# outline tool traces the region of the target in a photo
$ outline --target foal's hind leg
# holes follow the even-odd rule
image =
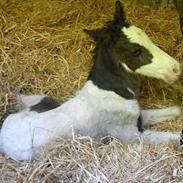
[[[176,106],[171,106],[173,107],[169,107],[161,109],[155,109],[145,110],[141,110],[141,113],[143,122],[143,126],[147,126],[153,124],[155,124],[161,122],[166,122],[164,121],[175,119],[175,118],[180,116],[181,112],[181,111],[180,107]]]

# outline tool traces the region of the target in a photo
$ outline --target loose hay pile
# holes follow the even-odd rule
[[[182,152],[170,152],[173,150],[165,147],[160,149],[141,145],[128,146],[120,144],[119,142],[115,140],[107,145],[93,143],[91,139],[83,137],[80,139],[75,139],[71,141],[66,141],[60,138],[54,146],[48,148],[44,153],[44,150],[40,161],[29,163],[22,163],[11,160],[7,158],[0,158],[1,173],[0,182],[5,182],[9,183],[14,182],[41,182],[56,183],[60,182],[69,183],[86,183],[84,182],[93,183],[138,183],[147,183],[152,182],[156,183],[165,182],[182,182],[183,178],[183,168],[181,164],[182,156]]]
[[[17,1],[10,0],[4,4],[0,10],[0,110],[0,117],[2,122],[7,113],[9,108],[15,104],[15,95],[18,91],[22,91],[27,94],[44,93],[64,101],[72,94],[83,85],[87,77],[92,64],[91,59],[91,52],[94,46],[93,42],[81,31],[85,28],[91,29],[102,26],[104,22],[111,19],[113,14],[114,0],[108,0],[42,0]],[[172,181],[177,182],[182,180],[182,167],[181,163],[182,157],[181,152],[176,152],[176,148],[172,147],[156,148],[145,145],[126,146],[114,141],[107,145],[97,144],[93,143],[90,139],[85,138],[72,141],[58,140],[58,142],[44,151],[40,161],[36,162],[26,163],[17,162],[0,155],[0,182],[88,182],[165,182]],[[144,29],[156,44],[174,57],[183,62],[183,37],[180,32],[178,15],[175,9],[171,9],[153,10],[149,8],[135,6],[134,3],[125,3],[128,20],[133,23]],[[182,104],[182,96],[183,92],[182,88],[174,89],[160,81],[152,79],[142,78],[141,99],[142,105],[146,107],[159,107],[177,103]],[[167,123],[154,128],[166,130],[181,130],[183,127],[183,122],[173,122]]]

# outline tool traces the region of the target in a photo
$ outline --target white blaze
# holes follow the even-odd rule
[[[179,77],[181,73],[181,69],[180,65],[177,61],[162,50],[155,45],[146,34],[146,33],[139,28],[135,26],[131,26],[129,27],[124,27],[123,26],[122,31],[132,43],[136,43],[144,47],[151,53],[153,57],[152,59],[152,63],[142,66],[135,70],[135,72],[144,75],[164,80],[166,82],[171,84],[175,82]]]

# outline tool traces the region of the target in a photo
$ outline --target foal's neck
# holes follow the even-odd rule
[[[96,47],[95,52],[95,54],[93,58],[94,64],[90,74],[88,80],[92,80],[94,84],[98,86],[100,88],[106,90],[113,91],[122,97],[128,99],[133,99],[137,98],[139,91],[139,80],[137,75],[126,70],[123,66],[118,64],[113,57],[109,51],[103,47]]]

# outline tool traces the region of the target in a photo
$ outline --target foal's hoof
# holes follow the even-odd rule
[[[180,146],[183,147],[183,129],[181,132],[180,142]]]
[[[114,139],[114,137],[110,136],[106,136],[102,138],[101,139],[101,143],[106,144],[106,145],[113,141]]]
[[[177,148],[178,151],[183,151],[183,131],[182,129],[181,133],[178,147]]]

